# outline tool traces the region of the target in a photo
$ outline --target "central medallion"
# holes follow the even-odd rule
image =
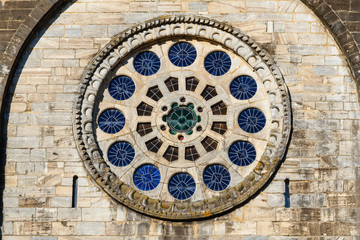
[[[194,110],[194,105],[190,103],[186,106],[180,106],[176,103],[174,103],[168,115],[164,116],[163,121],[166,122],[170,129],[170,133],[174,135],[178,133],[184,133],[188,135],[190,135],[193,133],[193,129],[197,123],[201,121],[201,117],[197,116]]]

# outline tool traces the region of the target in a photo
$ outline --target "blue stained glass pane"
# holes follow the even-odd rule
[[[250,164],[255,160],[256,156],[256,152],[255,148],[251,143],[243,141],[239,141],[234,143],[230,146],[229,152],[228,150],[228,155],[231,161],[235,164],[239,166],[246,166]]]
[[[249,76],[244,75],[236,78],[231,82],[230,87],[230,91],[232,95],[236,98],[240,100],[244,100],[249,99],[254,96],[257,90],[257,86],[256,82],[253,78]]]
[[[194,194],[196,186],[195,182],[191,175],[190,175],[186,173],[178,173],[173,176],[170,180],[168,184],[168,189],[171,195],[175,198],[180,200],[184,200],[189,198]]]
[[[125,100],[131,97],[133,94],[135,90],[135,85],[133,81],[130,77],[124,76],[117,76],[110,82],[109,87],[108,89],[110,94],[114,99],[119,100]]]
[[[142,52],[137,55],[134,60],[133,64],[136,71],[145,76],[147,76],[155,74],[160,68],[160,60],[158,56],[154,53],[149,51],[145,51],[147,52]]]
[[[266,119],[264,114],[259,110],[255,108],[250,108],[243,110],[239,115],[238,119],[238,123],[241,129],[249,133],[256,133],[262,130],[264,127],[266,123]]]
[[[114,165],[120,167],[126,166],[131,163],[135,156],[135,151],[131,144],[127,142],[117,142],[110,146],[109,150],[108,151],[108,160]]]
[[[136,169],[133,176],[134,183],[138,189],[145,191],[149,191],[154,189],[159,185],[161,177],[160,175],[160,171],[155,166],[148,164],[146,164]]]
[[[175,66],[182,67],[188,66],[192,64],[195,60],[197,56],[197,53],[195,48],[192,44],[184,42],[180,42],[173,45],[170,49],[168,55],[169,53],[169,58],[170,60]]]
[[[122,112],[116,109],[109,109],[101,113],[98,119],[98,124],[101,130],[105,132],[106,133],[113,134],[119,132],[124,127],[125,123],[125,117]]]
[[[214,51],[209,54],[205,59],[204,66],[205,64],[205,69],[211,74],[216,76],[220,76],[228,72],[231,66],[231,60],[228,54],[222,51]]]
[[[215,164],[216,165],[211,165],[206,168],[205,169],[203,175],[204,182],[208,188],[214,191],[221,191],[226,189],[230,182],[230,174],[226,168],[221,165]]]

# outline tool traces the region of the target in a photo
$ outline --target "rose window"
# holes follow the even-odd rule
[[[288,93],[280,73],[267,54],[245,35],[234,28],[202,18],[176,17],[150,22],[118,35],[95,59],[84,74],[75,126],[77,130],[78,148],[89,173],[104,190],[119,202],[137,211],[163,219],[199,219],[222,213],[240,205],[261,189],[279,166],[285,153],[290,131],[290,109]]]

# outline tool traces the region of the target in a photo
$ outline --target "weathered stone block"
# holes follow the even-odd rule
[[[108,12],[118,12],[120,11],[127,12],[129,9],[130,4],[127,2],[110,2],[106,4],[99,3],[95,2],[94,3],[90,2],[91,3],[87,3],[87,8],[85,9],[89,12],[101,12],[99,13]]]
[[[33,236],[40,235],[47,235],[51,234],[51,223],[49,222],[30,222],[26,221],[28,222],[24,222],[23,228],[18,230],[22,231],[21,232],[21,234]]]
[[[189,2],[189,10],[191,11],[206,12],[208,11],[208,7],[206,2]]]
[[[246,208],[248,207],[244,208],[244,217],[245,221],[275,221],[275,213],[274,209],[270,208]],[[284,202],[281,203],[284,204]]]
[[[47,202],[45,197],[20,197],[18,201],[19,201],[19,207],[28,208],[38,208],[38,207],[42,208],[46,206]]]
[[[83,208],[82,211],[82,220],[85,221],[110,221],[116,217],[114,216],[110,208]]]
[[[299,219],[299,209],[293,208],[277,208],[276,211],[275,215],[276,217],[276,221],[283,221],[281,222],[290,221],[288,222],[298,221]]]
[[[307,222],[314,221],[320,221],[320,209],[312,208],[302,208],[300,211],[300,220],[303,221]]]
[[[226,222],[226,231],[228,235],[255,235],[256,233],[257,222],[252,222],[249,221],[245,222]]]
[[[55,208],[37,208],[35,214],[35,218],[39,221],[55,221],[57,218],[57,209]]]
[[[40,138],[38,137],[29,136],[25,137],[9,137],[7,142],[7,146],[11,148],[35,148],[39,147],[40,143]]]
[[[135,229],[136,229],[135,233],[137,236],[140,235],[148,235],[149,233],[150,228],[150,224],[147,222],[143,222],[136,224]]]
[[[78,222],[77,225],[77,234],[80,235],[104,235],[105,233],[105,223],[101,222]]]
[[[246,2],[246,7],[247,11],[254,12],[277,12],[277,2],[275,1],[269,1],[265,2],[261,1],[248,1],[250,2]]]
[[[108,35],[108,27],[105,25],[87,25],[83,26],[83,36],[86,37],[107,37]]]
[[[308,194],[292,194],[290,197],[290,206],[295,207],[314,207],[314,198],[312,195]]]
[[[60,221],[62,222],[53,222],[52,225],[52,234],[57,235],[75,235],[76,233],[76,223],[74,222],[64,221]]]
[[[47,29],[46,30],[44,34],[44,36],[49,37],[60,37],[64,36],[64,25],[52,25]]]
[[[213,1],[215,2],[208,2],[208,11],[211,15],[212,13],[214,14],[225,13],[223,14],[236,13],[245,12],[245,2],[243,1],[229,1],[217,2]]]
[[[214,234],[217,235],[225,235],[226,233],[226,227],[225,222],[215,222],[214,227]]]
[[[125,235],[130,236],[135,234],[135,224],[133,223],[127,222],[129,223],[119,223],[110,222],[106,223],[106,234],[109,235]]]

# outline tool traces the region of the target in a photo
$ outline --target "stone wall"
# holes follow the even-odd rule
[[[0,74],[0,92],[3,93],[6,87],[8,78],[12,74],[11,70],[16,60],[22,53],[22,47],[27,39],[33,34],[31,34],[36,28],[36,26],[41,26],[49,17],[57,12],[61,5],[66,4],[67,0],[41,0],[21,1],[13,0],[7,1],[5,0],[0,2],[0,62],[1,69]],[[301,0],[306,4],[316,13],[324,23],[326,27],[330,28],[343,51],[349,62],[354,76],[358,84],[360,77],[360,68],[359,43],[360,43],[358,26],[360,21],[359,18],[360,7],[356,0]],[[0,103],[3,101],[1,97]]]
[[[7,136],[5,175],[5,189],[3,195],[3,223],[2,232],[4,239],[167,239],[281,239],[358,239],[360,218],[359,199],[359,106],[355,80],[352,76],[345,57],[332,35],[311,10],[298,0],[280,1],[265,1],[183,2],[171,1],[151,2],[117,1],[102,2],[93,0],[68,4],[35,32],[33,40],[24,46],[24,53],[14,66],[5,97],[3,136]],[[155,17],[174,13],[197,14],[228,22],[248,34],[270,53],[283,73],[292,98],[293,120],[293,133],[286,159],[271,184],[255,198],[245,205],[225,215],[205,221],[187,222],[167,222],[144,216],[117,204],[106,195],[88,175],[75,147],[72,124],[72,113],[81,75],[92,57],[116,34],[128,27]],[[349,24],[351,13],[342,9],[342,4],[328,5],[339,10],[325,15],[336,13],[340,20],[352,37],[356,40],[356,31]],[[71,208],[73,175],[79,176],[79,195],[77,208]],[[286,178],[290,178],[291,208],[284,208],[284,182]],[[29,15],[27,19],[40,19],[53,4],[48,1],[37,16]],[[13,59],[5,58],[10,67],[22,45],[19,41],[12,53]],[[3,73],[8,77],[11,70],[3,65]],[[22,33],[21,26],[14,35]],[[349,60],[353,54],[346,52]],[[354,70],[357,62],[351,62]],[[26,27],[29,35],[32,28]],[[348,5],[350,11],[355,5]]]

